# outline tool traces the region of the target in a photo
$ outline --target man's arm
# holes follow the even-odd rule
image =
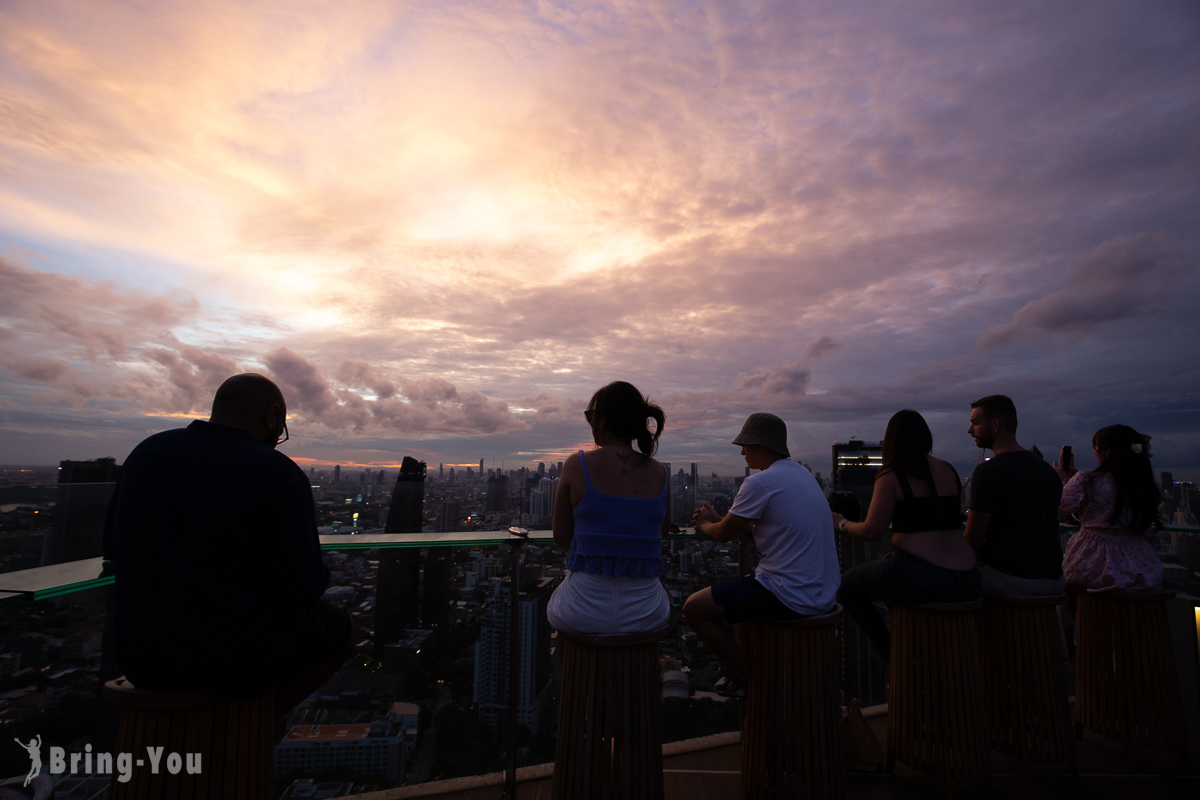
[[[978,553],[985,541],[987,529],[990,524],[992,513],[973,510],[969,510],[964,534],[964,538],[970,543],[974,550]]]
[[[693,520],[696,529],[717,542],[729,542],[740,533],[750,530],[753,521],[729,512],[722,518],[717,516],[716,512],[707,502],[694,513]]]

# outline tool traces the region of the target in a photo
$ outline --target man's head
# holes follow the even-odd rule
[[[1014,403],[1009,397],[1002,395],[991,395],[971,403],[971,415],[968,433],[973,436],[978,447],[986,449],[994,449],[997,439],[1014,438],[1017,427],[1017,414]]]
[[[779,458],[789,458],[790,454],[787,445],[787,435],[786,424],[777,416],[763,411],[749,415],[740,432],[731,443],[743,446],[743,455],[747,457],[747,464],[754,469],[764,469]],[[757,463],[765,462],[766,466],[758,466]]]
[[[265,376],[253,373],[246,373],[230,377],[219,387],[214,397],[210,421],[247,430],[266,445],[273,448],[286,436],[286,404],[279,388]]]

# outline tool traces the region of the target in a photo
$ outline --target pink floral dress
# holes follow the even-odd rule
[[[1148,536],[1149,529],[1140,535],[1107,533],[1095,528],[1124,528],[1130,521],[1130,511],[1126,509],[1114,519],[1112,515],[1116,493],[1115,481],[1110,473],[1078,472],[1064,486],[1060,508],[1063,512],[1075,514],[1081,523],[1081,530],[1069,539],[1062,568],[1068,583],[1086,586],[1094,592],[1122,589],[1159,589],[1162,583],[1163,567]]]

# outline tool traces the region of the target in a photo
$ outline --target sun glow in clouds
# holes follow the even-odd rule
[[[817,451],[850,427],[863,432],[905,404],[948,419],[980,390],[1013,392],[1029,422],[1088,437],[1085,419],[1120,418],[1177,443],[1178,459],[1194,459],[1196,437],[1164,397],[1192,407],[1196,355],[1184,330],[1199,297],[1200,199],[1186,147],[1200,123],[1194,80],[1195,18],[1180,5],[1147,14],[1126,3],[1095,0],[1082,27],[1072,4],[933,5],[616,3],[328,2],[85,3],[78,0],[7,0],[0,9],[0,420],[12,460],[75,457],[80,434],[111,436],[113,454],[128,450],[149,419],[190,417],[232,370],[266,370],[280,381],[310,447],[424,448],[456,463],[483,454],[554,452],[587,433],[576,410],[604,382],[627,378],[667,407],[667,461],[728,441],[748,411],[767,408],[820,429]],[[53,454],[39,430],[61,426]],[[358,462],[398,462],[400,458],[364,452]]]

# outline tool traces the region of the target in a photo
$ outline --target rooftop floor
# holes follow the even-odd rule
[[[1124,800],[1148,798],[1155,800],[1195,800],[1200,794],[1200,732],[1189,730],[1192,767],[1182,767],[1179,755],[1139,749],[1136,764],[1131,764],[1122,745],[1087,731],[1078,743],[1079,779],[1072,778],[1066,766],[1031,765],[1028,777],[1023,774],[1020,762],[993,752],[993,779],[990,785],[955,783],[955,796],[1021,800],[1056,800],[1076,797],[1091,800]],[[664,745],[664,779],[666,800],[742,800],[740,773],[740,734],[730,733]],[[945,796],[941,781],[897,765],[896,774],[847,772],[846,800],[902,800]],[[503,773],[430,783],[362,795],[363,800],[407,800],[411,798],[437,798],[441,800],[497,800],[503,792]],[[517,799],[522,800],[550,800],[554,765],[546,764],[518,769]],[[874,714],[869,713],[868,722],[882,745],[886,746],[886,713],[883,706]]]

